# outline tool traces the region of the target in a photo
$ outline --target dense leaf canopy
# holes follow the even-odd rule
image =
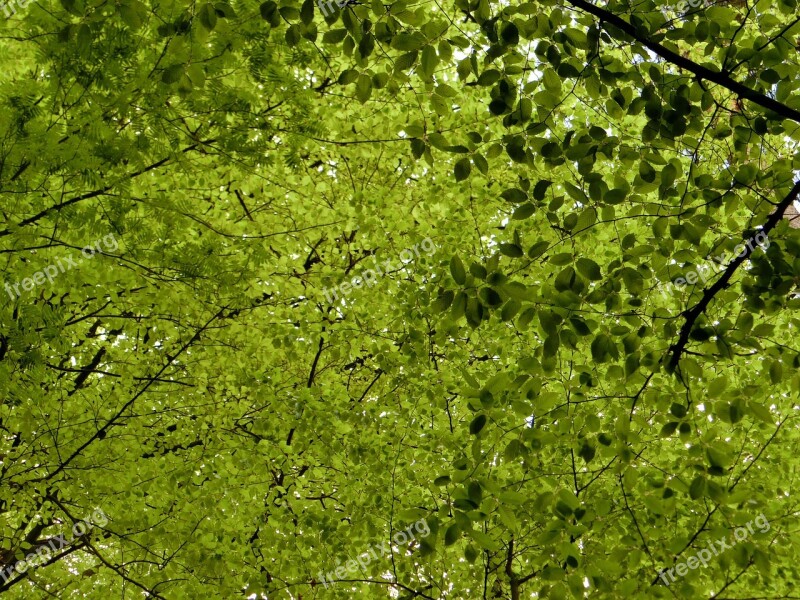
[[[0,593],[9,598],[689,598],[789,598],[800,579],[796,488],[798,431],[800,232],[789,219],[800,196],[800,13],[796,0],[682,1],[496,0],[322,2],[291,0],[178,1],[24,0],[2,8],[0,111],[0,296]],[[75,526],[100,514],[85,533]]]

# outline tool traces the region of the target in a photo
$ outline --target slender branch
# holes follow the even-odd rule
[[[361,396],[358,401],[359,402],[363,401],[369,391],[382,375],[384,372],[381,368],[377,369],[375,377],[369,385],[365,390]]]
[[[318,350],[314,358],[309,376],[307,383],[307,388],[311,388],[313,384],[319,360],[324,348],[324,338],[321,336],[319,341]]]
[[[684,312],[685,321],[680,331],[678,341],[669,348],[668,371],[674,372],[689,341],[690,335],[695,323],[699,317],[706,309],[718,292],[727,287],[731,278],[738,268],[751,254],[755,246],[744,245],[744,250],[742,254],[736,256],[727,267],[720,278],[712,285],[704,290],[703,295],[699,302],[691,308]],[[784,212],[800,195],[800,181],[797,181],[786,197],[779,203],[777,208],[769,217],[763,227],[762,231],[765,236],[778,224],[783,217]]]
[[[114,425],[128,408],[142,395],[146,392],[156,379],[160,377],[173,362],[188,349],[213,322],[222,316],[224,309],[221,309],[200,328],[194,334],[175,354],[167,357],[167,361],[155,375],[153,379],[151,379],[127,402],[122,407],[119,411],[91,436],[87,441],[82,444],[64,461],[51,473],[41,479],[48,480],[53,478],[67,467],[82,451],[96,440],[104,438],[108,429]]]
[[[152,170],[164,165],[172,159],[172,157],[166,157],[148,166],[124,176],[117,182],[94,191],[85,193],[55,205],[47,208],[32,216],[19,222],[15,228],[10,228],[0,231],[0,237],[10,235],[16,227],[22,227],[37,222],[52,211],[59,211],[71,205],[87,199],[93,198],[101,195],[112,189],[121,181],[125,179],[133,179]],[[194,144],[182,150],[181,153],[187,153],[203,145],[212,143],[217,140],[206,140],[198,144]]]
[[[252,222],[254,221],[249,209],[248,209],[240,192],[238,189],[234,189],[235,194],[240,204],[244,210],[248,219]]]
[[[716,71],[701,65],[643,36],[638,28],[618,16],[585,0],[567,0],[568,3],[600,19],[600,26],[608,29],[608,25],[612,25],[669,62],[696,75],[700,79],[707,80],[722,86],[744,98],[772,111],[783,117],[800,123],[800,110],[792,108],[766,95],[753,90],[733,79],[724,72]]]

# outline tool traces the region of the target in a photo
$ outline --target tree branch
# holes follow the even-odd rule
[[[568,3],[600,19],[599,25],[607,29],[609,24],[620,30],[650,50],[669,62],[681,68],[694,73],[697,77],[717,84],[783,117],[800,123],[800,111],[790,107],[764,94],[755,91],[738,82],[725,73],[700,65],[661,45],[644,37],[637,28],[617,15],[583,0],[567,0]]]
[[[30,217],[19,222],[15,227],[22,227],[33,223],[41,219],[52,211],[59,211],[71,205],[81,201],[99,196],[110,190],[120,182],[125,179],[133,179],[152,170],[164,165],[172,159],[172,157],[166,157],[148,166],[124,176],[117,182],[94,191],[85,193],[45,209]],[[187,153],[203,145],[212,143],[217,140],[206,140],[200,143],[195,144],[183,149],[181,153]],[[8,228],[0,232],[0,238],[9,235],[14,231],[14,228]]]
[[[734,258],[717,281],[711,286],[704,290],[703,296],[696,305],[684,312],[685,322],[681,328],[678,341],[670,347],[668,352],[669,358],[667,366],[670,372],[674,372],[688,343],[690,335],[695,323],[699,317],[706,309],[716,294],[727,286],[731,278],[738,268],[749,256],[755,248],[745,244],[743,253]],[[778,205],[776,209],[769,217],[763,227],[763,234],[767,236],[783,217],[784,212],[800,195],[800,179],[788,194]]]

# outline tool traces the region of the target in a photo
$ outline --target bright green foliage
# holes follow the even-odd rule
[[[790,597],[799,581],[794,461],[798,442],[800,233],[783,216],[800,194],[800,22],[796,0],[709,3],[558,0],[333,3],[326,19],[312,0],[159,1],[39,0],[3,21],[0,99],[0,283],[12,287],[70,256],[77,266],[19,293],[0,291],[0,566],[7,568],[99,507],[110,518],[50,562],[0,581],[7,598],[625,598]],[[771,524],[665,587],[656,576],[762,514]],[[334,571],[422,518],[432,530],[343,578]],[[760,232],[769,240],[691,284],[668,286]],[[324,294],[370,269],[379,274],[329,301]],[[80,248],[113,239],[89,260]]]

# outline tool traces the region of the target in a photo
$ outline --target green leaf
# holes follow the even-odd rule
[[[673,421],[665,424],[661,429],[659,433],[660,437],[669,437],[673,435],[677,428],[680,422]]]
[[[644,282],[643,276],[637,271],[631,268],[627,267],[621,271],[622,278],[629,292],[634,295],[638,295],[643,292]]]
[[[670,413],[677,418],[681,419],[685,417],[687,413],[687,409],[684,405],[677,403],[672,403],[670,410]]]
[[[333,29],[328,31],[324,34],[322,39],[324,43],[329,44],[338,44],[346,37],[347,33],[346,29],[341,28],[339,29]],[[349,70],[344,72],[350,72],[355,73],[357,78],[357,71]],[[340,76],[339,83],[342,83]],[[344,84],[353,82],[349,81]]]
[[[475,298],[471,297],[467,300],[465,315],[468,323],[471,327],[475,328],[479,327],[483,319],[484,313],[484,305]]]
[[[698,475],[692,480],[689,490],[689,495],[692,500],[696,500],[703,496],[705,492],[706,481],[703,477]]]
[[[481,155],[477,153],[473,155],[473,163],[478,169],[482,174],[487,175],[489,167],[488,163],[485,158]]]
[[[358,76],[356,83],[356,97],[363,105],[370,98],[372,91],[372,81],[369,75],[363,73]]]
[[[170,84],[178,82],[184,74],[185,70],[185,65],[181,64],[177,64],[167,67],[162,73],[161,81],[165,83]]]
[[[712,467],[726,468],[731,462],[732,458],[726,450],[720,447],[714,446],[710,446],[706,448],[706,455]]]
[[[470,162],[468,158],[463,158],[456,162],[454,168],[454,173],[456,181],[462,181],[468,178],[471,170]]]
[[[459,285],[466,285],[466,272],[464,266],[462,262],[458,256],[454,255],[450,261],[450,272],[455,282]]]
[[[579,258],[576,264],[578,271],[589,280],[596,281],[602,279],[602,275],[598,264],[592,260],[587,258]]]
[[[82,54],[86,54],[90,50],[92,43],[92,34],[90,28],[86,23],[82,23],[77,27],[76,42],[76,47]]]
[[[445,290],[432,304],[432,309],[437,313],[441,313],[446,311],[452,305],[455,295],[453,291],[449,290]]]
[[[479,556],[479,552],[472,544],[468,544],[465,548],[464,555],[468,563],[473,564]]]
[[[533,198],[539,201],[545,200],[544,199],[547,191],[552,184],[552,181],[546,180],[540,180],[534,187]]]
[[[596,452],[595,448],[590,444],[583,444],[579,450],[579,456],[587,463],[591,462],[595,456]]]
[[[501,193],[501,197],[508,202],[517,203],[523,202],[527,201],[527,194],[523,191],[517,188],[513,188],[505,190]]]
[[[626,190],[618,188],[614,188],[605,193],[603,199],[607,203],[613,205],[620,204],[624,201],[627,195]]]
[[[616,358],[618,353],[616,346],[612,338],[604,334],[598,334],[592,342],[591,347],[592,358],[597,362],[600,363],[606,362],[609,358]]]
[[[533,215],[536,210],[536,206],[531,203],[526,203],[516,208],[512,216],[513,219],[518,220],[523,220],[528,218]]]
[[[645,182],[651,183],[655,180],[656,174],[656,170],[646,161],[644,160],[639,163],[639,175]]]
[[[546,241],[540,241],[532,245],[529,249],[527,253],[528,257],[532,259],[538,258],[540,256],[550,247],[550,243]]]
[[[201,88],[204,86],[206,77],[205,76],[205,72],[203,66],[198,64],[190,65],[187,69],[186,74],[190,80],[194,87]]]
[[[519,301],[512,298],[507,301],[503,307],[501,314],[501,319],[504,321],[509,321],[514,318],[521,308],[521,304]]]
[[[79,0],[61,0],[61,4],[68,12],[77,17],[82,18],[84,15],[85,10],[84,3]]]
[[[478,85],[483,86],[487,86],[492,85],[498,81],[501,77],[501,73],[495,69],[488,69],[479,76],[477,81]]]
[[[304,0],[301,7],[300,12],[300,19],[303,24],[308,25],[313,21],[315,4],[313,0]]]
[[[122,19],[131,29],[138,30],[143,24],[147,15],[147,9],[142,3],[135,0],[131,0],[128,2],[117,5],[119,12]]]
[[[498,494],[498,499],[507,504],[520,505],[524,503],[527,499],[525,495],[513,490],[504,490]]]
[[[451,524],[445,532],[444,539],[445,546],[450,546],[454,544],[460,538],[461,534],[461,527],[456,523]]]
[[[402,33],[392,38],[391,47],[400,51],[406,52],[419,50],[426,45],[426,40],[424,36],[417,32],[412,33]]]
[[[286,30],[284,37],[286,44],[290,47],[294,47],[298,45],[302,37],[300,26],[297,24],[291,24]]]
[[[199,19],[204,28],[211,31],[216,27],[217,21],[217,14],[213,4],[207,2],[201,5],[198,11]]]
[[[464,316],[465,316],[466,308],[468,298],[467,294],[463,292],[460,292],[456,294],[452,305],[450,317],[455,320],[457,320]]]
[[[278,11],[281,17],[287,21],[291,22],[300,20],[300,11],[296,7],[292,6],[288,6],[284,5],[279,8]]]
[[[231,5],[226,2],[216,2],[214,5],[215,10],[216,10],[219,17],[224,18],[231,18],[229,19],[237,18],[237,14]]]
[[[479,505],[482,500],[483,495],[482,490],[480,483],[476,481],[471,481],[468,486],[468,497],[474,502]]]
[[[428,77],[431,77],[434,73],[439,61],[438,55],[433,47],[427,44],[422,50],[420,66],[423,74]]]
[[[771,362],[769,369],[770,381],[774,384],[779,384],[783,379],[783,368],[780,360],[775,360]]]
[[[751,413],[762,421],[769,424],[773,424],[775,420],[768,408],[764,406],[764,405],[754,401],[750,401],[748,404],[748,407]]]
[[[517,26],[512,22],[507,22],[501,31],[501,38],[503,43],[509,45],[515,45],[519,43],[519,32]]]
[[[495,552],[499,551],[502,547],[502,544],[495,540],[490,536],[478,530],[472,529],[468,531],[470,536],[482,548]]]
[[[397,71],[406,71],[410,69],[415,64],[419,54],[416,50],[404,54],[397,58],[394,66]]]
[[[272,22],[276,13],[277,13],[278,7],[276,3],[271,0],[267,0],[261,4],[259,8],[262,19],[267,21]]]
[[[500,252],[506,256],[514,258],[522,257],[524,254],[522,248],[515,244],[501,243],[499,246]]]
[[[471,435],[478,435],[482,430],[486,424],[487,420],[486,416],[481,414],[474,418],[470,424],[469,428]]]

